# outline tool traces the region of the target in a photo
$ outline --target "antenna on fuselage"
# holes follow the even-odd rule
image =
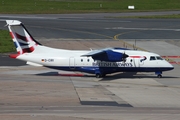
[[[136,50],[137,50],[136,45],[136,40],[135,38],[135,43],[133,45],[133,49]]]

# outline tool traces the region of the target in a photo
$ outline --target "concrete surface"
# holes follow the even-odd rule
[[[3,120],[56,120],[108,120],[118,120],[122,119],[131,120],[145,120],[143,119],[157,120],[161,119],[166,120],[179,120],[180,114],[180,73],[179,75],[180,67],[178,64],[173,64],[175,68],[174,70],[163,73],[163,78],[159,79],[152,73],[118,73],[110,75],[104,78],[98,79],[93,75],[87,75],[83,77],[59,76],[58,73],[67,73],[63,71],[58,71],[41,67],[24,66],[18,67],[6,66],[0,67],[0,119]],[[65,18],[66,16],[62,16],[62,19],[56,16],[51,19],[45,15],[37,20],[37,16],[16,16],[17,19],[23,20],[25,24],[29,27],[33,35],[38,38],[42,37],[42,44],[58,48],[77,49],[85,49],[94,48],[96,49],[115,46],[123,47],[127,46],[132,48],[132,46],[119,41],[119,39],[129,39],[124,41],[128,43],[134,43],[130,40],[139,39],[143,39],[143,41],[137,42],[137,46],[147,50],[152,51],[161,55],[180,55],[175,53],[179,51],[179,31],[179,20],[147,20],[127,19],[123,20],[113,19],[99,19],[97,20],[93,18],[89,19],[90,16],[85,16],[85,19],[73,18]],[[175,39],[167,42],[166,40],[157,40],[158,38]],[[14,16],[2,16],[1,19],[14,18]],[[66,38],[63,42],[55,39],[60,37]],[[5,24],[0,21],[1,26]],[[68,41],[69,37],[74,39]],[[153,41],[149,41],[152,37]]]
[[[173,64],[175,68],[174,70],[163,73],[163,78],[159,79],[152,73],[121,73],[111,74],[104,78],[97,79],[94,75],[87,74],[83,77],[61,76],[57,73],[70,73],[72,72],[58,71],[42,67],[24,66],[14,67],[8,66],[1,67],[0,72],[0,116],[2,120],[19,120],[23,119],[32,120],[39,120],[50,119],[55,120],[59,119],[68,120],[106,120],[113,119],[111,120],[128,119],[140,120],[147,119],[155,119],[153,120],[163,119],[167,120],[172,119],[179,119],[180,115],[180,73],[179,75],[180,65],[176,64]],[[52,46],[59,47],[63,47],[66,45],[67,49],[75,43],[78,45],[71,48],[74,49],[79,46],[83,48],[94,47],[103,47],[107,45],[114,46],[114,45],[123,46],[123,42],[119,41],[104,41],[103,43],[99,41],[68,41],[67,44],[63,41],[59,45],[57,41],[51,41]],[[160,40],[158,45],[152,43],[154,51],[161,54],[163,50],[166,51],[166,48],[170,48],[166,55],[173,53],[173,48],[179,49],[179,47]],[[144,47],[148,50],[150,50],[151,46],[147,47],[151,43],[148,41],[144,41],[137,47]],[[44,44],[51,46],[48,41],[44,41]]]

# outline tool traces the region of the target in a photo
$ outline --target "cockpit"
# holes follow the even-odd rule
[[[163,60],[163,58],[159,56],[150,56],[150,61],[157,60]]]

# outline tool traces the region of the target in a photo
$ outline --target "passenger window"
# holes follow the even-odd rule
[[[83,59],[81,59],[81,62],[83,62]]]
[[[162,60],[164,59],[159,56],[156,56],[156,59],[158,60]]]
[[[150,58],[150,62],[152,60],[156,60],[155,56],[151,56]]]
[[[88,62],[91,60],[87,59]]]

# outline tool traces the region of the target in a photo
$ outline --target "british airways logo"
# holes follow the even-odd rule
[[[132,63],[116,62],[93,62],[92,65],[98,67],[133,67]]]

